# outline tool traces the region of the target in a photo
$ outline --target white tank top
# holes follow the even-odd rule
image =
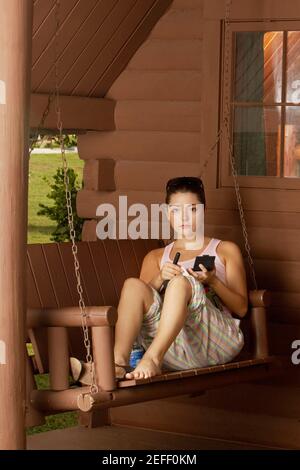
[[[221,241],[220,239],[212,238],[211,239],[207,246],[203,251],[198,254],[198,256],[202,255],[206,255],[215,256],[215,260],[216,274],[219,279],[227,286],[226,271],[225,266],[216,252],[216,248]],[[173,262],[173,259],[170,259],[170,253],[174,245],[175,241],[165,246],[163,254],[160,263],[160,270],[162,267],[166,262]],[[178,261],[177,265],[182,266],[186,269],[190,267],[193,267],[196,256],[193,258],[188,260],[182,261]],[[223,308],[224,312],[232,317],[232,313],[230,311],[223,303],[220,298]],[[237,325],[241,324],[240,323],[240,319],[234,319]]]

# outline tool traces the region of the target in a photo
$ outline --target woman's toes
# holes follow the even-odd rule
[[[125,374],[125,378],[128,379],[133,379],[134,377],[133,372],[128,372]]]
[[[141,379],[145,378],[146,379],[154,376],[161,373],[160,368],[151,358],[144,358],[146,359],[142,359],[141,363],[138,365],[136,369],[131,372],[126,373],[125,379]]]

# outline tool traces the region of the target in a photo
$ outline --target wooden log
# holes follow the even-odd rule
[[[114,174],[115,165],[116,161],[110,158],[105,159],[86,160],[84,165],[83,174],[84,188],[88,190],[111,191],[116,190]]]
[[[276,249],[276,259],[280,259],[288,261],[300,259],[300,253],[296,252],[294,246],[295,238],[293,230],[300,230],[300,219],[296,213],[273,212],[259,211],[249,211],[246,213],[248,229],[254,227],[259,230],[253,242],[257,242],[264,237],[267,233],[260,229],[264,228],[269,229],[282,229],[283,225],[285,228],[285,235],[289,240],[285,247],[284,251]],[[224,236],[230,240],[235,241],[235,234],[237,230],[241,234],[240,220],[237,208],[227,209],[213,209],[207,208],[205,212],[205,222],[207,230],[211,236],[216,236],[215,230],[224,231]],[[139,167],[139,163],[148,164],[145,162],[130,163]],[[273,236],[272,245],[275,250],[275,246],[276,241]],[[123,162],[117,162],[118,166]],[[262,251],[265,253],[265,246]],[[127,165],[128,161],[123,163]],[[158,167],[163,169],[163,166]],[[291,243],[292,248],[289,247]]]
[[[149,101],[139,100],[133,101],[127,100],[117,101],[115,112],[115,121],[116,129],[121,130],[140,131],[169,131],[188,132],[201,131],[201,101]]]
[[[1,298],[0,313],[0,340],[3,347],[0,369],[0,450],[25,449],[25,401],[26,395],[25,366],[25,352],[24,347],[25,337],[26,291],[26,269],[27,213],[28,183],[28,134],[29,114],[32,28],[33,4],[32,0],[0,0],[0,77],[1,83],[0,106],[1,187],[0,196],[0,219],[6,223],[0,238],[0,294]]]
[[[45,327],[80,327],[82,323],[80,308],[75,306],[73,307],[65,307],[49,309],[28,309],[27,314],[27,326],[30,328]],[[89,327],[98,327],[111,326],[115,324],[117,320],[117,311],[115,307],[111,306],[87,306],[85,309],[87,316],[86,320]]]
[[[47,329],[48,333],[48,348],[49,362],[50,384],[50,388],[53,390],[65,390],[69,388],[69,362],[68,339],[67,331],[65,327],[51,327]]]
[[[284,212],[291,213],[291,216],[298,217],[298,212],[300,212],[300,199],[298,196],[298,191],[290,190],[283,193],[283,191],[266,191],[261,189],[241,188],[241,194],[245,211],[268,211],[270,216],[272,215],[280,220],[281,216]],[[233,210],[237,208],[237,205],[234,193],[234,189],[225,188],[214,190],[206,188],[207,209],[214,210]],[[163,187],[161,191],[154,192],[151,187],[151,181],[155,178],[154,174],[149,176],[150,185],[143,191],[131,190],[127,190],[126,193],[130,199],[135,198],[135,202],[144,203],[147,199],[152,198],[153,202],[160,203],[164,202],[165,198],[165,192]],[[125,193],[117,190],[112,194],[98,193],[100,203],[102,198],[106,202],[111,202],[113,196],[116,200],[119,194]],[[93,217],[94,215],[88,216],[83,214],[82,217]],[[226,230],[230,230],[229,225]],[[253,218],[256,216],[253,213]]]
[[[135,71],[125,70],[119,78],[114,83],[105,97],[116,100],[136,100],[140,99],[145,100],[166,100],[187,101],[200,100],[202,95],[201,86],[201,82],[202,72],[198,71]]]
[[[64,125],[64,131],[68,130],[73,132],[85,130],[112,130],[115,128],[114,121],[114,113],[115,101],[107,99],[60,95],[60,102],[62,113],[62,118]],[[33,128],[38,128],[44,111],[47,105],[48,98],[48,94],[37,94],[33,93],[31,96],[31,105],[30,126]],[[57,116],[55,110],[55,104],[52,102],[49,113],[45,120],[43,129],[57,130]]]
[[[141,46],[131,60],[127,66],[128,71],[129,70],[200,70],[202,66],[199,59],[202,55],[202,40],[197,38],[198,39],[174,39],[171,41],[167,39],[150,39]]]
[[[103,158],[112,158],[120,160],[137,161],[135,160],[158,162],[163,161],[171,163],[199,163],[200,139],[200,134],[196,132],[159,132],[118,131],[113,132],[92,132],[79,136],[78,141],[78,148],[80,156],[85,160]]]
[[[83,225],[82,234],[82,241],[96,241],[98,240],[96,230],[97,224],[97,220],[85,220]]]
[[[111,193],[99,192],[94,191],[80,190],[77,194],[76,207],[78,216],[86,218],[95,218],[98,205],[108,202],[114,205],[117,211],[117,218],[118,220],[119,194],[124,196],[124,191],[115,191]],[[159,203],[163,201],[163,195],[159,192],[144,191],[144,194],[141,194],[141,191],[131,191],[127,190],[125,194],[127,197],[128,207],[134,203],[142,203],[146,205],[150,215],[151,203]]]
[[[25,423],[27,427],[42,425],[45,423],[45,419],[42,413],[37,410],[32,406],[31,401],[31,392],[37,388],[35,383],[34,376],[34,372],[31,361],[27,353],[26,355],[26,421]]]
[[[108,391],[114,390],[116,387],[115,373],[113,339],[113,332],[112,327],[106,326],[104,327],[93,327],[92,330],[93,357],[95,366],[95,375],[96,381],[101,390]]]
[[[188,377],[170,380],[158,381],[153,381],[153,383],[138,384],[136,386],[120,388],[110,393],[112,396],[112,401],[104,401],[101,394],[94,394],[92,395],[84,393],[78,397],[77,405],[83,411],[89,411],[93,409],[102,408],[124,406],[134,403],[181,395],[185,395],[216,388],[223,387],[228,385],[266,378],[280,373],[282,367],[279,357],[277,363],[275,360],[269,363],[259,363],[243,368],[228,370],[224,373],[217,371],[211,374],[195,375]]]
[[[83,404],[81,408],[79,408],[78,403],[87,403],[90,390],[90,387],[77,387],[62,391],[42,390],[33,390],[31,394],[31,403],[34,408],[40,411],[71,411],[84,408],[83,411],[88,411],[87,406]],[[97,394],[97,400],[104,403],[112,401],[112,393],[103,391]]]
[[[266,311],[264,307],[252,307],[251,310],[250,320],[252,332],[254,355],[255,358],[262,358],[267,357],[269,352],[268,341],[267,321],[266,316]]]
[[[124,406],[131,404],[150,400],[194,393],[204,390],[212,389],[234,384],[271,377],[282,373],[283,362],[283,358],[277,357],[269,358],[257,360],[257,362],[249,361],[245,361],[245,364],[240,363],[241,367],[233,367],[225,371],[220,370],[219,366],[215,367],[216,372],[195,375],[195,370],[191,370],[191,375],[184,378],[166,379],[166,376],[150,379],[144,379],[144,385],[142,378],[139,382],[138,386],[133,386],[123,387],[111,392],[105,391],[101,391],[97,393],[91,394],[89,387],[80,387],[62,391],[40,390],[34,390],[31,394],[31,402],[35,409],[42,411],[59,411],[80,410],[85,412],[89,412],[93,409],[104,409],[113,407]],[[128,380],[123,382],[132,382]]]
[[[184,162],[186,163],[173,162],[171,166],[169,162],[157,162],[120,160],[116,162],[114,175],[116,188],[120,191],[123,190],[138,190],[143,191],[150,189],[153,191],[161,191],[165,190],[168,179],[184,175],[195,176],[199,174],[199,163],[194,163]],[[148,177],[153,174],[152,178]]]
[[[248,292],[249,300],[250,304],[254,307],[265,307],[270,305],[271,303],[271,292],[266,290],[252,290]]]

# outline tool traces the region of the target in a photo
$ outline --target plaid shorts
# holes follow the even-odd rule
[[[239,353],[244,345],[244,336],[242,331],[234,318],[228,312],[222,311],[213,304],[206,294],[204,285],[199,281],[195,279],[191,274],[185,275],[191,284],[192,288],[192,296],[187,307],[188,309],[186,320],[183,327],[167,351],[163,359],[162,368],[168,370],[178,370],[202,367],[226,363],[232,361]],[[149,285],[153,291],[154,300],[149,309],[144,316],[141,329],[137,338],[137,342],[147,351],[156,334],[162,309],[164,295],[159,292]],[[174,278],[169,281],[171,283]]]

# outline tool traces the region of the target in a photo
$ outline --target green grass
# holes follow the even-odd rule
[[[32,427],[27,429],[27,435],[30,435],[48,431],[57,429],[61,429],[78,425],[78,416],[76,412],[64,412],[66,413],[61,413],[54,415],[50,415],[45,418],[45,424],[43,425]],[[49,374],[41,374],[35,376],[36,383],[38,389],[49,389]]]
[[[29,169],[28,222],[28,243],[47,243],[51,241],[50,238],[51,233],[55,227],[55,222],[44,216],[38,216],[37,213],[39,209],[39,203],[43,203],[50,206],[52,202],[47,196],[50,191],[50,186],[42,179],[44,175],[51,181],[57,169],[62,167],[61,154],[32,154],[30,158]],[[79,157],[77,153],[68,153],[66,155],[70,169],[71,167],[78,175],[78,181],[80,185],[82,180],[83,161]]]
[[[56,224],[46,217],[37,215],[39,208],[39,203],[50,205],[52,201],[46,196],[50,191],[50,186],[42,179],[45,175],[50,181],[57,169],[62,166],[60,154],[34,154],[30,156],[29,173],[29,189],[28,212],[28,243],[46,243],[51,242],[50,237],[52,231]],[[66,412],[46,417],[46,422],[43,426],[38,426],[27,429],[27,434],[29,435],[56,429],[60,429],[78,425],[78,417],[76,412]],[[81,185],[82,177],[83,161],[79,159],[78,154],[74,153],[66,154],[69,165],[78,175],[78,181]],[[45,389],[49,388],[49,378],[47,374],[35,376],[38,389]],[[33,352],[30,343],[27,348],[30,355]]]
[[[66,412],[55,415],[47,416],[45,419],[46,421],[44,425],[32,427],[27,429],[26,432],[27,435],[31,435],[54,430],[58,429],[62,429],[72,427],[78,425],[78,417],[76,412]]]

